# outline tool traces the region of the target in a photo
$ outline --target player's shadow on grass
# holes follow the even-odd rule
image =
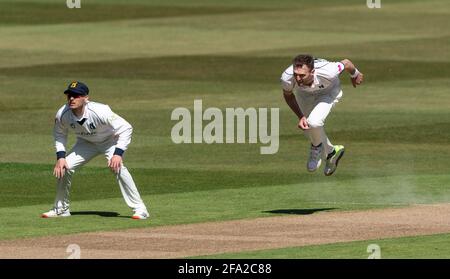
[[[74,211],[76,212],[71,212],[71,215],[75,216],[76,215],[96,215],[102,217],[108,217],[125,218],[131,218],[128,216],[122,216],[118,213],[117,212],[99,211]]]
[[[281,214],[285,214],[304,215],[308,215],[313,214],[317,212],[324,211],[328,211],[338,209],[336,208],[313,208],[311,209],[279,209],[267,211],[263,211],[263,213]]]

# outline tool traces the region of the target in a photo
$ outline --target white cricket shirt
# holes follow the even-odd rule
[[[337,94],[341,90],[340,85],[339,75],[344,69],[343,63],[339,62],[330,62],[326,60],[322,59],[314,59],[314,66],[315,70],[314,75],[314,83],[310,86],[298,85],[295,79],[293,69],[293,65],[290,65],[283,73],[281,77],[281,85],[284,90],[294,92],[294,94]]]
[[[131,141],[132,127],[127,121],[113,112],[108,105],[89,101],[85,106],[84,115],[80,118],[74,115],[67,104],[61,107],[56,114],[54,130],[55,146],[57,152],[66,151],[66,147],[68,131],[71,130],[76,134],[77,138],[83,139],[92,143],[102,143],[112,138],[117,137],[117,141],[116,148],[126,150]]]

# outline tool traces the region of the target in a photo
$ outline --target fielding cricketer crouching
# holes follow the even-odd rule
[[[295,56],[292,64],[284,72],[281,77],[281,83],[285,100],[291,109],[298,117],[298,127],[305,131],[311,142],[310,155],[307,164],[307,170],[311,172],[316,171],[321,165],[323,151],[325,151],[324,158],[326,162],[324,173],[327,176],[332,175],[335,171],[341,158],[344,153],[344,146],[340,145],[332,145],[324,130],[325,121],[331,110],[334,105],[339,102],[343,94],[340,83],[339,76],[344,70],[350,74],[352,84],[355,87],[363,82],[363,74],[359,72],[350,60],[346,59],[339,62],[332,62],[322,59],[316,59],[310,55],[302,55]]]
[[[128,170],[122,163],[122,156],[131,141],[132,127],[128,122],[116,114],[106,105],[89,101],[88,97],[89,89],[85,84],[76,81],[71,83],[65,93],[67,97],[67,104],[60,108],[56,115],[54,130],[55,145],[57,154],[57,162],[54,168],[54,175],[58,178],[57,185],[57,191],[54,206],[50,211],[42,214],[42,218],[61,217],[70,217],[69,202],[69,194],[72,177],[76,169],[83,165],[96,156],[102,154],[108,159],[108,165],[115,174],[124,199],[127,204],[133,211],[132,219],[147,219],[149,214],[145,205]],[[66,158],[66,146],[68,130],[74,130],[78,140]]]

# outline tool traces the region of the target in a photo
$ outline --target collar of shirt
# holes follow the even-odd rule
[[[304,85],[298,86],[301,88],[305,88],[314,89],[321,84],[320,83],[318,76],[317,76],[315,72],[313,75],[314,79],[312,84],[309,86]],[[294,81],[297,86],[299,85]]]
[[[314,72],[313,77],[314,75],[314,80],[311,86],[311,88],[315,88],[320,85],[320,82],[316,72]]]
[[[87,102],[84,107],[84,109],[82,117],[78,118],[73,112],[72,110],[71,112],[72,114],[74,119],[77,121],[81,121],[83,119],[88,119],[88,106],[89,102]]]

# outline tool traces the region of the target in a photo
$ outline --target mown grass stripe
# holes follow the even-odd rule
[[[288,56],[278,57],[252,57],[211,55],[174,56],[150,58],[146,57],[111,61],[71,63],[62,63],[24,67],[6,68],[0,68],[0,75],[13,77],[17,76],[44,77],[48,76],[57,77],[65,77],[76,76],[80,78],[114,78],[141,79],[196,81],[212,81],[217,80],[231,82],[278,84],[281,74],[290,62],[294,53]],[[415,79],[419,76],[428,79],[438,79],[447,77],[450,66],[450,62],[443,61],[439,62],[417,61],[398,61],[374,59],[373,60],[357,59],[358,68],[364,69],[366,80],[372,84],[391,81]],[[329,60],[338,61],[343,58],[330,57]],[[423,70],[432,67],[434,71],[425,71]],[[209,72],[208,69],[215,69]],[[179,65],[183,65],[182,70]]]
[[[97,4],[85,2],[81,9],[71,9],[67,8],[64,1],[59,1],[59,3],[39,3],[31,2],[0,2],[0,24],[15,25],[55,24],[72,23],[95,22],[133,19],[156,18],[165,18],[187,16],[195,16],[221,14],[231,14],[262,11],[265,9],[259,8],[208,6],[188,7],[190,6],[166,6],[160,5],[156,6],[152,6],[136,4],[115,4],[109,3]]]

